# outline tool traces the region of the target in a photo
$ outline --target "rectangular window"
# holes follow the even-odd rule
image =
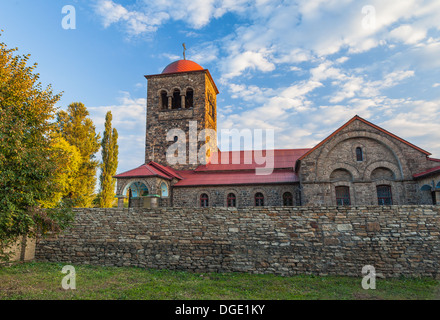
[[[358,147],[356,149],[356,158],[358,162],[362,162],[363,160],[363,152],[362,148]]]
[[[379,185],[381,186],[377,186],[377,190],[378,202],[379,205],[392,205],[393,203],[392,199],[391,186],[387,185]]]
[[[339,186],[341,187],[336,187],[336,202],[338,206],[347,206],[351,205],[349,187],[345,186]]]

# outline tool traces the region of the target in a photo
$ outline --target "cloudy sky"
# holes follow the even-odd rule
[[[30,53],[39,66],[42,84],[52,84],[56,92],[65,92],[58,106],[64,110],[70,102],[81,101],[87,106],[98,131],[103,131],[105,111],[112,110],[115,126],[120,134],[120,162],[118,172],[125,171],[144,163],[146,85],[144,75],[160,73],[169,63],[182,58],[182,43],[186,42],[187,58],[209,69],[220,91],[218,98],[218,129],[275,129],[275,148],[295,148],[312,147],[356,114],[431,152],[434,157],[440,157],[440,0],[373,0],[365,1],[337,0],[272,1],[264,0],[139,0],[135,1],[109,0],[16,0],[0,1],[0,29],[4,30],[1,39],[11,47],[19,47],[21,53]]]

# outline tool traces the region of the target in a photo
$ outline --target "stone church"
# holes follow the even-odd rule
[[[239,207],[262,206],[340,206],[434,204],[440,203],[440,159],[431,158],[430,153],[358,116],[354,117],[313,148],[265,150],[266,156],[270,156],[273,169],[270,174],[260,175],[255,173],[262,165],[256,159],[256,150],[223,152],[217,148],[217,136],[205,134],[205,139],[197,140],[198,133],[217,132],[217,109],[216,98],[219,92],[209,71],[193,61],[183,59],[169,64],[161,74],[145,76],[148,81],[146,129],[145,163],[136,168],[116,175],[118,206],[141,207]],[[169,153],[179,154],[179,150],[171,147],[180,143],[188,150],[203,150],[195,161],[191,161],[191,152],[185,153],[183,160],[170,165]],[[191,139],[192,132],[196,132],[196,139]],[[231,163],[230,159],[240,160]]]

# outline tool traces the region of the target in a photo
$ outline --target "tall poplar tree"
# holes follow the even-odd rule
[[[100,181],[100,192],[99,203],[101,208],[109,208],[113,205],[115,194],[115,179],[112,177],[116,174],[118,163],[118,146],[117,142],[118,136],[118,132],[114,127],[112,130],[112,115],[110,111],[108,111],[105,120],[105,129],[101,143],[101,149],[102,157]]]
[[[100,146],[100,135],[96,134],[95,127],[92,121],[89,117],[89,113],[83,103],[71,103],[67,108],[67,112],[63,111],[59,111],[57,115],[57,122],[61,133],[64,139],[77,148],[81,155],[81,159],[79,168],[73,178],[72,186],[70,187],[71,193],[71,197],[74,202],[76,207],[91,207],[93,199],[95,198],[96,176],[99,162],[96,158],[96,154],[99,150]]]

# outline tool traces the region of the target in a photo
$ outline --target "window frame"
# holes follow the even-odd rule
[[[200,202],[200,207],[204,208],[209,207],[209,195],[206,193],[202,193],[201,195],[200,193],[199,204]]]
[[[362,147],[356,147],[355,151],[356,157],[356,161],[359,162],[363,162],[364,160],[364,153]]]
[[[348,186],[342,185],[344,186],[337,186],[335,187],[336,205],[339,206],[351,206],[350,187]],[[339,190],[344,190],[342,198],[340,195],[342,194],[337,191]],[[339,201],[342,200],[342,202]]]
[[[255,192],[254,199],[254,203],[256,207],[263,207],[264,205],[264,200],[265,202],[264,195],[262,192],[257,192],[256,194]]]
[[[378,205],[384,206],[389,205],[393,205],[393,200],[392,189],[391,185],[383,184],[381,184],[376,186],[376,191],[378,203]],[[386,187],[389,194],[389,197],[380,196],[379,192],[379,188],[383,188]],[[389,202],[391,203],[385,203],[385,201],[381,201],[381,199],[389,199]]]
[[[231,193],[228,193],[226,201],[227,207],[237,207],[237,195],[236,197],[235,193],[229,192]],[[233,205],[230,205],[230,200],[234,201],[233,202]]]

